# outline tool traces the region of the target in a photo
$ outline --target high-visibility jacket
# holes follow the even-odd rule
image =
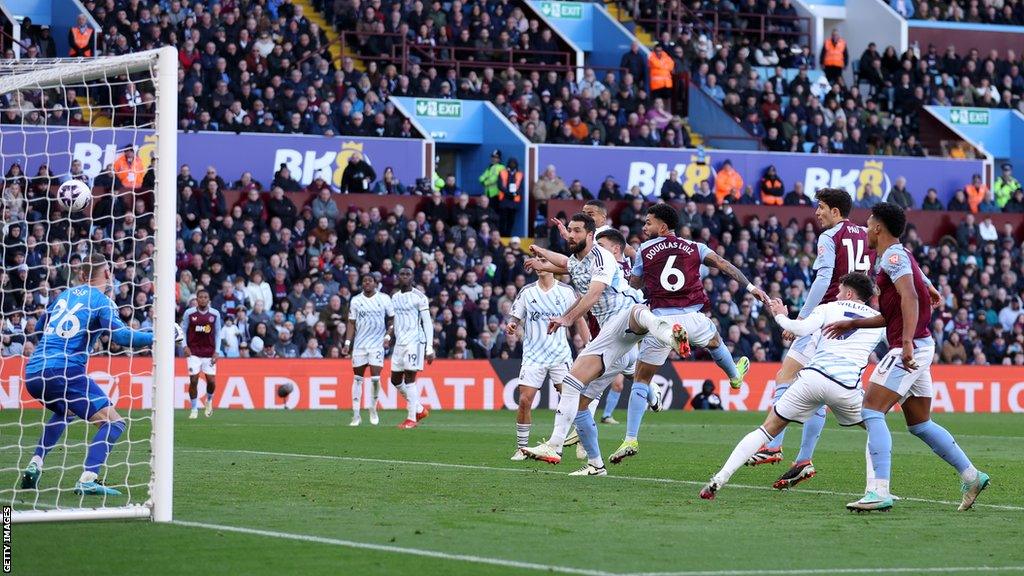
[[[124,153],[115,160],[113,165],[113,169],[116,176],[125,189],[136,190],[142,186],[145,171],[142,160],[136,155],[130,165]]]
[[[673,84],[672,73],[676,63],[670,55],[663,51],[661,57],[657,57],[657,52],[652,52],[649,57],[648,61],[650,72],[650,87],[652,91],[667,88],[672,88]]]
[[[741,175],[733,167],[729,167],[718,172],[715,178],[715,192],[718,204],[721,205],[728,196],[734,192],[737,197],[742,193],[744,183]]]
[[[521,200],[523,176],[523,172],[519,170],[515,170],[511,175],[510,181],[510,171],[506,168],[501,170],[499,177],[499,188],[498,201],[503,201],[507,198],[518,205]]]
[[[499,193],[498,179],[500,172],[504,170],[504,166],[500,162],[492,164],[483,172],[479,178],[479,182],[482,184],[485,195],[491,198],[497,197]]]
[[[781,180],[777,178],[770,178],[766,177],[761,179],[760,192],[763,205],[770,205],[779,206],[783,205],[783,199],[785,192],[783,188],[783,184]]]
[[[1015,191],[1021,188],[1020,182],[1011,176],[1007,181],[1001,175],[995,182],[993,187],[996,204],[1002,209],[1006,206]]]
[[[845,68],[844,55],[846,48],[846,41],[841,38],[833,44],[831,37],[824,42],[824,52],[823,66]]]
[[[84,30],[73,26],[70,31],[69,38],[71,45],[69,52],[69,56],[86,57],[92,57],[92,38],[94,31],[91,27],[86,26]]]
[[[965,187],[965,191],[968,199],[969,208],[972,213],[978,213],[980,204],[984,201],[988,193],[988,187],[983,183],[977,187],[972,184],[970,184]]]

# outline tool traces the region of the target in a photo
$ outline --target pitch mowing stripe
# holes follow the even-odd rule
[[[933,574],[1019,571],[1024,570],[1024,566],[976,566],[972,567],[938,567],[922,568],[900,567],[858,568],[785,569],[722,570],[700,571],[660,572],[629,573],[620,576],[791,576],[829,574],[883,574],[906,573],[926,573]]]
[[[176,520],[172,523],[183,526],[244,534],[338,546],[343,547],[450,560],[528,570],[580,576],[621,576],[610,572],[562,566],[541,564],[469,555],[447,553],[438,551],[368,543],[332,538],[259,529],[180,520]]]
[[[275,452],[268,451],[198,448],[200,449],[177,449],[182,452],[203,453],[230,453],[293,458],[302,458],[373,463],[429,466],[447,468],[490,471],[550,474],[562,475],[564,473],[536,468],[520,468],[498,467],[426,461],[415,461],[327,455]],[[609,479],[627,480],[703,486],[707,482],[664,478],[625,476],[603,476]],[[862,493],[850,493],[820,490],[800,490],[793,491],[799,494],[809,494],[852,497],[862,497]],[[959,502],[900,496],[897,500],[952,506],[960,506]],[[977,503],[973,506],[1015,511],[1024,511],[1022,506]],[[727,484],[732,488],[778,492],[773,487],[737,484]]]
[[[251,535],[391,553],[498,566],[511,568],[581,576],[792,576],[830,574],[922,573],[966,573],[1014,571],[1024,570],[1024,566],[1011,566],[995,567],[991,566],[914,568],[908,567],[779,569],[726,570],[662,572],[618,573],[553,565],[549,565],[443,552],[431,550],[368,543],[318,536],[174,519],[173,524],[182,526]]]

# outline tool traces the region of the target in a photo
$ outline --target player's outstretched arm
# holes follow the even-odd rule
[[[568,272],[567,268],[556,266],[544,258],[536,257],[534,258],[530,258],[525,261],[524,266],[527,270],[531,270],[535,272],[550,272],[554,274],[567,274]]]
[[[870,328],[883,328],[887,325],[885,317],[879,314],[875,316],[850,320],[846,320],[830,323],[822,328],[822,332],[825,337],[832,339],[840,337],[843,334],[852,330]]]
[[[153,333],[134,330],[125,325],[118,316],[114,303],[108,299],[106,305],[97,307],[98,317],[101,327],[109,330],[113,342],[120,346],[131,348],[139,348],[151,346],[153,342]]]
[[[535,244],[531,244],[530,249],[534,255],[545,260],[551,264],[563,270],[567,270],[569,260],[567,256],[551,250],[539,247]]]
[[[811,334],[821,328],[824,323],[824,315],[817,309],[813,310],[808,317],[801,319],[790,319],[787,315],[786,305],[777,299],[772,301],[771,308],[776,322],[785,330],[787,330],[799,337]]]
[[[745,286],[747,290],[767,306],[771,306],[771,301],[765,292],[761,289],[753,285],[739,269],[713,251],[707,254],[704,259],[704,264],[718,269],[728,276],[736,280],[741,286]]]

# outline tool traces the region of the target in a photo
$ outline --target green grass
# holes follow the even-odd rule
[[[185,411],[176,414],[175,519],[179,520],[327,538],[332,541],[311,542],[178,524],[160,525],[139,521],[15,525],[13,532],[13,565],[15,574],[111,573],[116,574],[389,574],[497,575],[540,574],[538,570],[400,553],[398,549],[412,549],[581,569],[604,573],[738,571],[813,569],[817,575],[848,568],[920,570],[955,567],[1024,567],[1024,417],[1011,415],[938,415],[979,467],[992,475],[993,484],[972,512],[958,514],[959,480],[954,472],[905,430],[898,414],[889,416],[894,435],[894,492],[901,496],[946,502],[900,501],[891,513],[852,515],[843,506],[862,492],[864,431],[839,428],[830,420],[815,458],[819,477],[788,493],[749,488],[768,486],[783,470],[781,466],[741,469],[714,502],[698,500],[699,485],[718,469],[738,439],[761,422],[762,415],[738,413],[648,413],[638,456],[610,469],[607,478],[570,478],[564,475],[578,466],[570,448],[562,466],[508,460],[514,445],[513,414],[437,412],[417,430],[401,431],[394,428],[405,413],[385,413],[380,427],[349,428],[347,412],[219,412],[210,420],[187,421]],[[625,425],[599,427],[606,456],[621,442]],[[537,412],[534,441],[550,432],[551,412]],[[9,447],[0,453],[0,467],[10,470],[19,455]],[[335,540],[391,546],[396,549],[370,550],[337,544]],[[800,430],[792,429],[786,443],[788,456],[795,455]],[[44,487],[54,487],[58,477],[51,468],[44,476]],[[67,473],[61,488],[71,488],[78,470]],[[144,423],[131,432],[134,438],[146,438]],[[85,437],[82,424],[70,428],[75,438]],[[11,478],[3,480],[4,499],[10,498]],[[81,461],[76,448],[67,461]],[[0,424],[17,415],[3,412]],[[125,457],[121,446],[112,458]]]

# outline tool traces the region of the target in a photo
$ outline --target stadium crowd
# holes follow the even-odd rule
[[[177,300],[179,312],[191,304],[200,288],[209,290],[224,319],[223,350],[228,357],[338,357],[343,339],[349,298],[359,291],[360,277],[373,273],[386,293],[393,291],[400,266],[412,266],[417,282],[431,300],[435,347],[442,358],[516,358],[522,354],[522,342],[501,330],[514,297],[532,278],[522,265],[527,254],[519,237],[504,244],[497,227],[500,217],[487,198],[462,194],[450,200],[436,191],[410,214],[398,203],[390,213],[377,208],[340,210],[326,182],[314,181],[315,195],[296,195],[275,184],[264,194],[247,173],[231,187],[248,190],[230,207],[222,194],[228,183],[213,169],[198,179],[184,168],[178,178]],[[47,200],[48,187],[56,182],[46,174],[29,178],[9,168],[3,192],[3,355],[27,354],[38,336],[34,322],[58,289],[65,287],[76,263],[93,247],[101,249],[115,264],[114,298],[125,320],[145,328],[152,319],[152,220],[143,191],[124,190],[101,196],[93,207],[94,221],[68,219],[58,204]],[[1010,227],[998,230],[984,214],[966,213],[957,233],[934,247],[920,242],[914,229],[905,238],[945,298],[933,319],[944,362],[1024,365],[1024,259]],[[683,233],[709,244],[795,311],[801,305],[811,282],[816,230],[774,217],[741,223],[727,203],[686,201],[680,204]],[[709,311],[733,352],[760,361],[779,360],[786,344],[755,300],[714,270],[704,282],[716,305]],[[614,217],[628,241],[637,245],[646,202],[638,197]],[[563,250],[564,242],[550,227],[549,244]],[[96,345],[118,348],[103,337]]]
[[[887,0],[891,7],[904,17],[910,19],[1004,25],[1024,25],[1024,4],[1018,0],[1011,0],[1000,2],[967,2],[960,0],[956,0],[949,2],[937,2],[926,0],[917,1],[911,0]]]

